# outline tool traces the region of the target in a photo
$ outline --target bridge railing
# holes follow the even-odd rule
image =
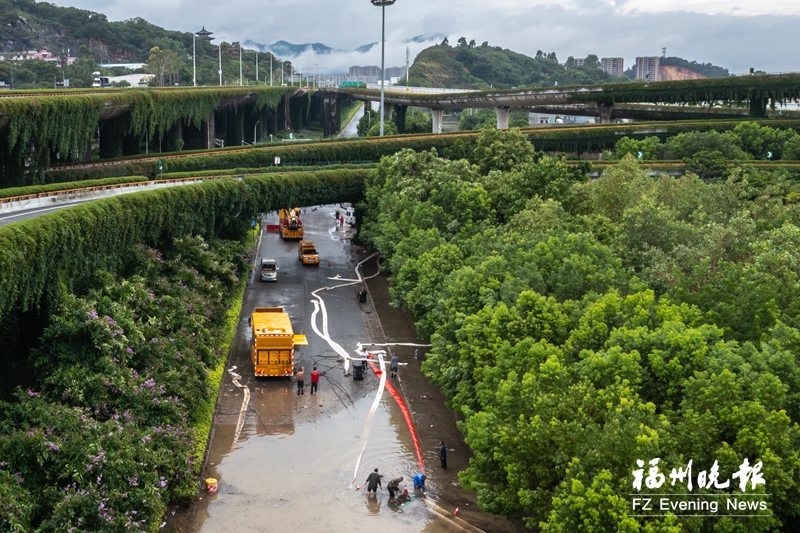
[[[387,85],[385,91],[385,92],[398,93],[425,94],[453,94],[473,92],[479,92],[475,90],[459,89],[436,88],[422,87],[410,87],[395,85]],[[380,84],[367,84],[367,89],[380,90],[381,86]]]

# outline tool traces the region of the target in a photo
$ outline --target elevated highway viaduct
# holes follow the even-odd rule
[[[486,108],[496,110],[498,129],[507,129],[510,111],[544,109],[569,114],[598,116],[601,123],[608,123],[614,118],[641,118],[666,119],[671,115],[689,118],[727,118],[740,117],[745,114],[753,118],[766,118],[770,107],[800,100],[800,74],[781,75],[752,76],[644,83],[629,83],[589,86],[520,89],[434,94],[431,89],[417,92],[414,88],[394,87],[385,91],[385,112],[389,114],[396,107],[403,117],[408,106],[430,109],[433,117],[433,133],[441,133],[441,120],[446,109]],[[375,89],[347,88],[330,92],[345,92],[353,98],[370,102],[380,102],[380,91]]]
[[[238,86],[233,87],[165,88],[139,89],[8,92],[0,94],[0,187],[43,183],[45,170],[51,166],[91,160],[93,148],[98,148],[101,160],[143,154],[243,145],[283,132],[295,132],[317,121],[326,137],[338,133],[340,103],[349,96],[345,94],[326,94],[295,87]]]

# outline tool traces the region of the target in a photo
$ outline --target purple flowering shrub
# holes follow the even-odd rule
[[[207,243],[197,236],[176,240],[173,250],[163,252],[142,246],[136,249],[124,279],[102,271],[94,275],[94,286],[80,295],[64,296],[59,310],[53,314],[34,354],[39,385],[18,393],[16,402],[0,403],[0,531],[155,531],[168,504],[187,500],[196,492],[198,467],[192,459],[196,410],[208,396],[208,372],[225,355],[216,349],[224,324],[230,291],[247,268],[238,243],[221,242]]]

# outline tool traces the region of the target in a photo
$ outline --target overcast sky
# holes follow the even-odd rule
[[[554,51],[562,63],[568,56],[583,57],[592,52],[600,57],[623,57],[629,67],[637,56],[660,55],[662,47],[667,47],[667,54],[701,62],[710,62],[730,69],[732,73],[745,73],[752,67],[769,72],[800,71],[799,32],[800,26],[800,0],[397,0],[395,5],[387,8],[387,66],[405,64],[405,40],[421,34],[440,33],[448,35],[453,44],[461,36],[531,55],[540,49],[546,52]],[[222,0],[53,0],[56,4],[73,6],[104,13],[112,20],[141,17],[164,28],[195,32],[202,26],[229,41],[248,40],[268,44],[280,40],[296,43],[319,42],[338,49],[348,50],[380,40],[380,9],[366,0]],[[326,59],[327,69],[351,64],[380,64],[380,51],[378,46],[366,55],[347,54]],[[294,61],[297,68],[320,62],[309,57]],[[412,46],[412,59],[422,46]]]

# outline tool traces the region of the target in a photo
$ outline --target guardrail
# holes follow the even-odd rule
[[[193,184],[209,180],[230,179],[234,176],[221,175],[217,176],[178,178],[159,180],[150,180],[138,182],[68,189],[59,191],[51,191],[4,198],[0,198],[0,214],[5,214],[72,201],[82,198],[89,199],[135,192],[143,190]]]
[[[460,94],[472,92],[479,92],[475,90],[461,89],[433,88],[421,87],[410,87],[394,85],[386,85],[385,92],[391,92],[395,93],[399,92],[403,93],[422,94]],[[367,84],[365,88],[373,90],[381,90],[381,84]]]

